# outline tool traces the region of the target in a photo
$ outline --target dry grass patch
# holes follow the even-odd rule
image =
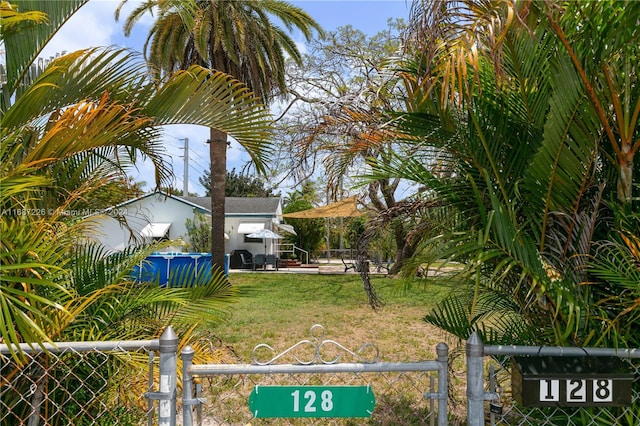
[[[449,292],[449,287],[433,285],[413,290],[402,290],[402,285],[397,279],[386,277],[373,277],[372,282],[386,305],[375,312],[369,305],[358,275],[320,275],[259,273],[261,274],[231,274],[230,281],[239,288],[240,294],[239,302],[234,306],[231,320],[213,330],[222,341],[233,348],[240,362],[250,362],[253,349],[257,344],[266,343],[279,352],[308,337],[312,325],[321,324],[325,330],[324,338],[334,340],[350,349],[358,349],[363,343],[373,343],[378,347],[382,361],[413,361],[435,358],[435,345],[447,338],[443,332],[426,323],[422,319],[432,306]]]

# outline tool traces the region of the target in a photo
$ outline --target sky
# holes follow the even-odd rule
[[[69,52],[83,48],[113,45],[130,48],[141,51],[154,17],[148,16],[137,23],[130,37],[124,37],[122,29],[123,22],[139,0],[129,0],[121,12],[119,23],[114,20],[114,13],[121,0],[89,0],[62,28],[45,48],[41,56],[48,58],[64,51]],[[339,27],[349,25],[369,35],[373,35],[387,28],[388,18],[408,18],[411,3],[407,0],[299,0],[290,2],[306,11],[327,31],[334,31]],[[189,150],[188,185],[189,192],[204,196],[204,190],[197,179],[209,168],[209,155],[206,141],[209,137],[209,130],[201,126],[165,126],[163,141],[166,148],[168,161],[172,164],[175,176],[174,187],[180,189],[184,188],[184,153],[185,139],[188,139]],[[240,171],[249,158],[240,145],[232,141],[227,153],[227,169]],[[137,181],[147,182],[146,190],[152,189],[153,179],[153,171],[149,163],[138,164],[138,170],[128,173]],[[304,51],[304,38],[294,33],[292,35]]]

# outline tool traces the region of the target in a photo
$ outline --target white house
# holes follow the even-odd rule
[[[235,250],[248,250],[254,254],[276,254],[278,241],[251,238],[246,235],[265,229],[278,233],[295,233],[292,226],[283,223],[281,199],[272,197],[265,198],[261,197],[225,197],[225,234],[229,237],[226,241],[225,250],[228,254]],[[207,209],[209,215],[210,197],[180,197],[184,200]]]
[[[91,220],[95,223],[93,237],[98,240],[109,250],[120,251],[129,246],[160,239],[181,240],[186,241],[187,230],[185,225],[187,218],[193,219],[198,212],[210,216],[210,197],[184,197],[155,192],[126,202],[107,210],[102,214],[93,216]],[[280,198],[249,198],[227,197],[225,203],[225,232],[229,238],[225,240],[225,252],[230,253],[236,250],[247,250],[254,254],[262,253],[273,254],[277,252],[278,240],[248,238],[247,235],[262,229],[267,229],[277,232],[293,232],[292,226],[282,224],[282,207]],[[176,246],[170,251],[186,251],[184,247]],[[117,220],[120,214],[126,221],[126,225]]]

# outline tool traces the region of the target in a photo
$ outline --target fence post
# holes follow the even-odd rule
[[[159,373],[160,375],[159,388],[160,393],[168,394],[168,397],[161,398],[159,402],[159,411],[158,422],[159,426],[176,426],[176,392],[177,370],[177,359],[178,337],[169,325],[159,339]]]
[[[193,426],[193,408],[194,402],[192,388],[193,390],[193,384],[190,370],[194,356],[194,349],[189,345],[184,347],[181,353],[182,364],[183,366],[183,391],[182,395],[183,415],[183,426]]]
[[[446,426],[448,423],[448,347],[445,343],[441,342],[436,346],[437,361],[440,366],[438,373],[438,392],[439,396],[438,403],[438,426]]]
[[[467,426],[482,426],[484,423],[484,405],[483,366],[484,346],[482,341],[474,331],[467,341],[466,346],[467,382]]]

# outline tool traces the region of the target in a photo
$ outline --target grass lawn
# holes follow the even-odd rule
[[[233,307],[231,320],[216,327],[213,332],[224,344],[233,348],[241,363],[251,363],[253,347],[262,343],[269,344],[278,354],[301,340],[308,339],[311,325],[320,324],[325,328],[324,339],[331,339],[354,351],[366,342],[378,346],[381,361],[413,361],[435,358],[435,346],[447,338],[443,332],[425,323],[422,318],[434,304],[443,298],[450,290],[447,286],[433,283],[410,290],[403,290],[399,280],[390,277],[372,276],[372,282],[377,292],[385,302],[385,306],[377,311],[371,310],[359,275],[334,275],[255,273],[232,273],[229,280],[239,288],[240,298]]]
[[[430,280],[428,284],[415,286],[412,290],[403,290],[403,283],[397,279],[381,276],[371,276],[372,284],[385,305],[376,312],[370,307],[359,275],[288,274],[267,272],[263,273],[232,273],[228,279],[239,289],[238,303],[233,306],[232,317],[225,323],[217,325],[211,332],[226,346],[233,349],[236,357],[225,362],[252,363],[253,348],[262,343],[273,347],[274,353],[260,350],[256,357],[258,362],[266,362],[300,342],[310,338],[310,328],[315,324],[323,325],[325,334],[319,339],[334,341],[355,353],[366,343],[374,344],[379,350],[379,362],[410,362],[436,359],[436,344],[446,342],[452,350],[456,342],[443,332],[423,321],[423,316],[451,290],[443,281]],[[204,411],[211,424],[239,424],[285,424],[298,425],[319,424],[352,425],[358,424],[379,425],[421,425],[430,423],[429,403],[422,395],[430,389],[430,372],[384,373],[336,374],[332,375],[299,374],[292,376],[285,374],[264,376],[258,375],[207,378],[204,382],[204,393],[209,399]],[[307,419],[255,419],[248,410],[247,401],[254,385],[322,384],[345,385],[371,385],[376,394],[376,408],[371,419],[337,419],[312,422]],[[339,363],[359,361],[330,343],[318,349],[322,360],[329,361],[341,355]],[[291,351],[303,362],[318,362],[308,344],[302,344]],[[461,379],[454,374],[449,374],[450,385],[463,390]],[[274,363],[297,363],[290,352]],[[375,351],[364,351],[365,359],[372,362]],[[450,418],[465,418],[451,407]]]

